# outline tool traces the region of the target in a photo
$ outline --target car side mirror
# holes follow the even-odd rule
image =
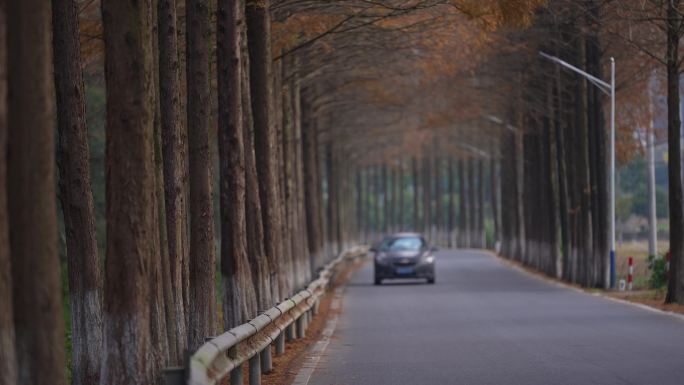
[[[439,250],[439,248],[435,246],[434,246],[430,248],[430,251],[433,252],[438,252]]]

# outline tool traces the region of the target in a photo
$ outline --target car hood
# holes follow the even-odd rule
[[[386,252],[387,257],[397,258],[401,259],[402,258],[408,259],[412,259],[420,257],[422,255],[422,251],[412,251],[409,250],[405,251],[398,251]]]

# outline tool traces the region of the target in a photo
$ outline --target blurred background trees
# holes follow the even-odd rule
[[[660,254],[672,247],[668,301],[684,303],[682,228],[679,83],[682,7],[677,1],[519,0],[306,1],[160,0],[126,4],[111,0],[68,0],[46,5],[38,2],[0,2],[0,52],[0,151],[2,155],[0,207],[0,304],[8,308],[0,312],[0,385],[35,376],[65,382],[64,360],[73,384],[157,382],[163,366],[177,365],[207,337],[244,322],[305,286],[325,263],[350,244],[375,242],[384,232],[421,231],[435,243],[450,247],[492,248],[546,274],[590,287],[608,286],[608,110],[606,97],[582,78],[541,58],[538,51],[554,55],[600,78],[607,77],[610,56],[617,61],[618,240],[653,240],[650,228],[661,238],[637,261],[646,266],[646,254]],[[51,370],[31,370],[43,356],[27,354],[48,340],[62,346],[62,319],[66,321],[67,351],[50,352]],[[29,317],[25,303],[36,300],[49,304],[46,318]],[[24,331],[39,324],[46,332],[40,341]],[[618,268],[627,255],[618,248]]]

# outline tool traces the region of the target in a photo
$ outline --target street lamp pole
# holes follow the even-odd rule
[[[615,65],[615,61],[613,57],[611,57],[611,79],[610,90],[611,102],[610,145],[611,158],[610,165],[610,234],[611,232],[610,252],[609,288],[614,288],[616,279],[615,262],[616,236],[616,222],[615,217],[616,195],[616,187],[615,183],[616,179],[616,165],[615,136]]]
[[[616,109],[615,96],[615,61],[613,57],[610,58],[611,64],[611,75],[610,84],[570,64],[555,56],[550,55],[540,51],[539,54],[546,59],[581,75],[585,78],[600,90],[610,96],[611,105],[610,120],[610,219],[610,240],[609,269],[606,273],[607,277],[607,286],[614,289],[616,280],[615,271],[616,224],[615,217],[616,187],[615,185],[616,171],[615,142],[615,113]]]

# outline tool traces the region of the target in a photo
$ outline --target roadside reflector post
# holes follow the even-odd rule
[[[628,269],[627,290],[631,291],[633,288],[633,278],[634,270],[633,261],[633,257],[629,256],[631,257],[628,257]]]
[[[670,275],[670,267],[671,255],[671,251],[668,251],[666,254],[665,259],[666,257],[666,274],[667,280],[669,283]]]

